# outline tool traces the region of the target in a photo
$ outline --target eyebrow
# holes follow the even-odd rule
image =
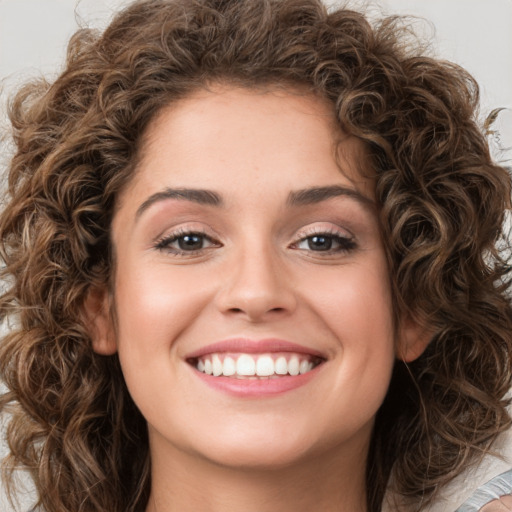
[[[352,198],[359,202],[364,206],[369,207],[367,206],[375,207],[375,202],[369,198],[365,196],[355,189],[339,185],[334,185],[330,186],[308,188],[290,192],[287,202],[288,206],[302,206],[316,204],[334,197],[344,196]]]
[[[319,203],[334,197],[344,196],[353,198],[365,206],[375,206],[374,202],[353,188],[337,185],[322,187],[313,187],[290,192],[287,201],[287,205],[292,207],[310,205]],[[176,188],[168,188],[150,195],[138,208],[135,217],[137,219],[152,205],[160,201],[171,199],[185,200],[197,203],[203,205],[221,207],[224,203],[220,195],[216,192],[204,189]]]
[[[136,219],[140,217],[144,211],[157,202],[169,199],[176,199],[189,201],[204,205],[215,206],[223,206],[223,201],[219,194],[211,190],[182,188],[167,188],[153,194],[141,204],[136,213]]]

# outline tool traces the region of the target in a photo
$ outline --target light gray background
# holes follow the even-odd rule
[[[481,85],[482,99],[481,120],[494,108],[505,107],[512,109],[512,0],[381,0],[377,3],[356,1],[350,6],[370,5],[373,13],[411,14],[424,18],[432,23],[417,21],[417,29],[422,33],[433,38],[433,50],[439,56],[461,64],[473,74]],[[29,78],[42,73],[51,78],[61,67],[65,53],[66,42],[76,29],[78,20],[83,24],[96,27],[104,27],[114,10],[129,3],[125,0],[11,0],[0,0],[0,124],[5,122],[5,102],[13,90]],[[512,111],[508,111],[500,120],[499,127],[502,133],[502,146],[512,146]],[[0,147],[0,167],[8,157],[9,145],[5,142]],[[5,512],[11,510],[0,492],[0,511]],[[457,505],[456,500],[452,506],[445,502],[438,512],[451,510]],[[22,510],[27,510],[29,500],[24,500]],[[458,492],[457,500],[465,494]]]
[[[463,65],[474,75],[482,86],[483,104],[487,111],[497,106],[512,106],[512,0],[379,0],[377,9],[385,12],[414,14],[431,21],[435,29],[435,46],[439,55]],[[75,16],[94,26],[104,26],[114,9],[126,4],[127,0],[82,0],[77,3],[73,0],[0,0],[0,79],[4,77],[4,87],[11,88],[33,74],[41,71],[51,75],[60,68],[65,52],[66,41],[76,28]],[[355,0],[351,5],[377,4]],[[325,0],[333,4],[334,0]]]

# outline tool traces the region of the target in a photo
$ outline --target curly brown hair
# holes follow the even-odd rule
[[[102,356],[94,353],[82,303],[91,287],[111,286],[113,258],[109,231],[118,196],[133,176],[143,134],[160,109],[213,82],[226,82],[249,88],[270,85],[301,87],[329,101],[342,129],[364,141],[374,165],[381,224],[391,269],[396,315],[409,314],[427,324],[433,338],[424,354],[410,365],[397,361],[388,395],[377,416],[367,464],[368,511],[379,511],[392,470],[395,489],[421,510],[435,491],[488,449],[498,434],[511,425],[505,398],[512,379],[512,309],[507,293],[509,267],[503,253],[505,212],[510,206],[511,181],[505,169],[493,163],[477,120],[478,86],[461,67],[428,57],[411,39],[406,21],[392,16],[371,25],[362,13],[343,8],[330,11],[318,0],[139,0],[121,12],[101,35],[82,29],[70,41],[66,68],[54,83],[34,82],[20,90],[9,106],[16,152],[10,163],[7,200],[0,221],[3,291],[0,302],[1,317],[15,320],[0,345],[0,376],[8,389],[0,398],[0,410],[10,411],[7,434],[11,454],[4,460],[8,478],[16,467],[28,468],[38,491],[38,504],[43,510],[65,512],[144,511],[150,488],[149,454],[146,424],[126,389],[117,356]]]

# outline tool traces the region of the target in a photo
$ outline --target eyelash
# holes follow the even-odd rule
[[[199,230],[193,230],[181,229],[156,241],[154,246],[157,250],[164,251],[174,256],[196,256],[200,255],[211,247],[219,247],[222,245],[204,232]],[[289,246],[293,249],[307,251],[314,253],[322,253],[326,255],[330,255],[340,253],[346,253],[354,250],[357,246],[353,238],[343,235],[338,232],[331,230],[319,229],[312,232],[300,234],[300,239]],[[187,250],[176,248],[172,248],[170,245],[187,236],[194,237],[200,237],[203,241],[208,241],[211,245],[208,247],[201,247],[197,249]],[[315,237],[322,237],[328,239],[333,243],[337,243],[339,247],[334,249],[330,247],[325,250],[314,251],[310,248],[306,249],[298,247],[300,244],[314,238]]]
[[[172,248],[171,244],[178,241],[182,238],[189,236],[194,237],[192,236],[200,237],[204,240],[211,242],[211,246],[219,247],[221,244],[208,235],[204,232],[200,230],[193,230],[181,229],[177,231],[161,238],[155,243],[155,248],[158,250],[165,251],[174,256],[195,256],[204,252],[209,248],[202,247],[196,250],[189,250],[189,251],[177,248]]]
[[[291,247],[298,250],[309,250],[307,249],[301,249],[298,245],[316,237],[321,237],[330,239],[331,243],[334,242],[340,246],[334,249],[330,248],[326,250],[314,251],[310,248],[309,251],[315,253],[322,253],[326,255],[329,255],[341,253],[347,253],[357,248],[355,240],[350,236],[343,235],[334,230],[324,229],[316,229],[310,232],[302,233],[298,236],[302,237],[298,241],[293,243]]]

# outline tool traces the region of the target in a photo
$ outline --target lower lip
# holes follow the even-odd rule
[[[320,369],[323,365],[323,363],[306,373],[295,376],[286,376],[270,379],[240,379],[220,376],[215,377],[199,371],[193,368],[196,375],[205,383],[213,389],[232,395],[239,397],[262,397],[279,395],[296,389],[308,383],[311,379],[315,377]]]

